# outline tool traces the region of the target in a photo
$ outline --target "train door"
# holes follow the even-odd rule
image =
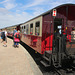
[[[55,19],[54,20],[54,33],[59,34],[61,34],[61,30],[62,26],[63,22],[62,24],[62,19],[58,18],[57,18]],[[55,37],[56,35],[53,36]],[[55,38],[54,38],[54,39],[55,39]]]
[[[53,39],[55,43],[55,47],[56,45],[58,48],[59,43],[57,41],[59,40],[56,38],[60,37],[60,36],[62,33],[61,29],[62,29],[63,20],[59,18],[55,18],[57,19],[54,19],[54,39]],[[53,46],[54,46],[54,45],[53,44]]]
[[[61,59],[60,60],[61,54],[60,53],[61,47],[60,49],[61,45],[60,47],[61,43],[61,40],[60,42],[61,37],[62,31],[61,31],[63,23],[63,19],[59,18],[55,18],[54,21],[54,33],[53,46],[53,50],[52,51],[53,55],[52,53],[53,57],[53,62],[57,62],[53,64],[55,65],[57,63],[59,63],[60,65],[61,61],[60,63]]]
[[[59,40],[56,38],[60,36],[62,31],[61,32],[62,26],[63,22],[62,24],[62,19],[58,18],[55,18],[54,21],[54,41],[53,39],[55,46],[59,47],[58,46],[58,42],[57,41]],[[53,44],[53,46],[54,46],[54,45]]]

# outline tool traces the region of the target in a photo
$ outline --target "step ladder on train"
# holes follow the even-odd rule
[[[51,57],[52,51],[45,51],[44,55],[42,56],[42,60],[40,61],[42,65],[44,65],[46,67],[50,67],[51,65]]]

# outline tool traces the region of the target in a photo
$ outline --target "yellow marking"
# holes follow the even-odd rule
[[[67,31],[67,26],[66,29]]]
[[[37,53],[37,51],[34,52]]]

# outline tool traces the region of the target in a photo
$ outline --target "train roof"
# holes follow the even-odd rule
[[[59,8],[63,6],[69,6],[70,5],[75,6],[75,4],[64,4],[57,6],[53,8],[52,9],[47,11],[48,12],[43,13],[40,15],[29,20],[23,23],[26,23],[32,20],[41,16],[43,16],[51,12],[52,12],[53,9],[55,9]]]
[[[7,27],[4,27],[7,28],[17,26],[24,24],[22,23],[20,24],[18,24]],[[3,28],[3,29],[4,29],[5,28]]]
[[[55,7],[48,11],[40,15],[44,15],[50,12],[54,9],[55,9],[65,6],[69,6],[70,5],[75,6],[75,4],[64,4],[60,5],[56,7]]]

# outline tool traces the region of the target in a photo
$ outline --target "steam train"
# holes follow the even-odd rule
[[[58,6],[38,16],[24,23],[9,27],[7,27],[8,35],[9,36],[11,36],[12,38],[13,33],[13,29],[16,28],[18,29],[16,30],[20,30],[21,36],[21,41],[28,45],[28,46],[32,48],[43,56],[43,58],[40,62],[46,67],[53,65],[56,67],[60,67],[64,64],[63,63],[67,64],[68,62],[70,66],[71,65],[75,66],[75,42],[71,42],[71,32],[73,27],[75,27],[75,4],[64,4],[59,6]],[[57,9],[56,10],[57,13],[55,17],[53,17],[52,12],[53,14],[53,9]],[[63,32],[64,30],[64,34]],[[65,61],[66,59],[66,63]]]

